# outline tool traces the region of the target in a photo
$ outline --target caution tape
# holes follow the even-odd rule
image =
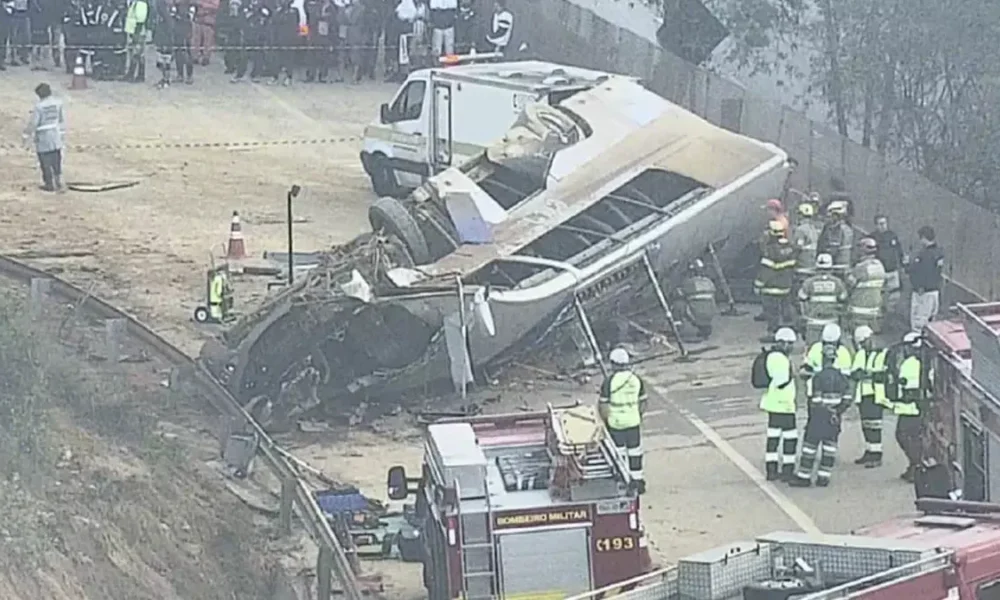
[[[166,142],[111,144],[85,144],[65,145],[64,150],[78,151],[148,149],[234,149],[285,146],[325,145],[359,142],[362,138],[355,136],[339,137],[308,139],[219,142]],[[0,150],[31,151],[31,149],[21,145],[5,144],[0,144]]]

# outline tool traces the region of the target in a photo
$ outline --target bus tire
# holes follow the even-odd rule
[[[400,201],[391,197],[381,197],[375,201],[369,209],[369,221],[374,231],[382,230],[386,233],[397,238],[405,247],[415,265],[421,265],[429,263],[431,259],[429,248],[425,236],[414,218]]]

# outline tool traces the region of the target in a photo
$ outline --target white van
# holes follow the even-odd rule
[[[471,158],[504,135],[528,103],[539,101],[554,105],[578,92],[589,89],[613,77],[632,78],[603,72],[539,61],[521,61],[481,64],[470,64],[413,71],[389,103],[381,104],[379,117],[365,128],[361,160],[378,196],[400,196],[417,187],[429,176]]]

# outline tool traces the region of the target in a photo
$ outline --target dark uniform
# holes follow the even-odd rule
[[[266,54],[263,48],[268,43],[268,28],[272,13],[262,0],[244,0],[241,10],[242,14],[239,24],[241,28],[242,48],[250,48],[246,50],[241,50],[238,55],[234,80],[238,81],[244,77],[249,68],[251,81],[255,82],[266,73],[265,61]],[[252,67],[248,67],[251,62]]]
[[[94,42],[93,71],[94,78],[100,80],[109,80],[118,79],[124,76],[126,63],[127,43],[124,27],[127,8],[122,2],[116,6],[106,5],[101,15],[101,25],[93,28],[92,33]]]
[[[186,84],[193,84],[193,75],[194,57],[192,48],[194,25],[198,9],[197,5],[189,0],[179,0],[175,5],[175,10],[173,14],[174,23],[172,31],[172,36],[174,51],[174,60],[179,81],[182,77]]]
[[[808,403],[808,415],[801,448],[801,454],[794,478],[788,483],[797,487],[806,487],[811,484],[812,472],[819,456],[819,464],[816,470],[816,485],[825,486],[829,484],[835,464],[838,447],[838,440],[841,430],[841,416],[851,404],[853,396],[853,387],[849,378],[835,365],[836,357],[836,348],[831,345],[824,348],[823,368],[813,376]]]
[[[175,20],[176,6],[172,5],[169,0],[156,0],[156,19],[153,34],[153,42],[157,49],[156,65],[161,72],[161,79],[157,87],[167,87],[170,83],[170,73],[173,61],[173,31]]]
[[[712,322],[717,312],[716,299],[716,288],[714,282],[704,274],[700,268],[693,268],[688,277],[683,280],[679,289],[679,295],[683,305],[679,313],[684,322],[695,329],[697,336],[691,336],[692,341],[697,340],[706,340],[712,335]]]
[[[305,6],[308,28],[308,49],[306,78],[307,82],[317,81],[325,84],[329,75],[330,66],[335,65],[336,55],[336,42],[338,38],[338,25],[336,8],[330,0],[307,0]]]
[[[779,327],[791,323],[791,293],[794,281],[796,262],[795,256],[796,252],[785,236],[771,236],[764,248],[757,277],[754,282],[754,288],[761,296],[763,315],[767,320],[769,333],[774,333]]]
[[[298,31],[299,25],[299,13],[290,0],[282,0],[270,21],[269,34],[269,45],[273,47],[269,54],[270,62],[268,71],[276,83],[280,81],[284,75],[283,84],[288,85],[292,82],[297,59],[298,47],[301,41]]]

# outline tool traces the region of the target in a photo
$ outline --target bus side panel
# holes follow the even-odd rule
[[[643,566],[639,541],[639,531],[629,528],[629,513],[595,515],[592,531],[591,544],[593,577],[595,589],[634,577],[642,574]]]

